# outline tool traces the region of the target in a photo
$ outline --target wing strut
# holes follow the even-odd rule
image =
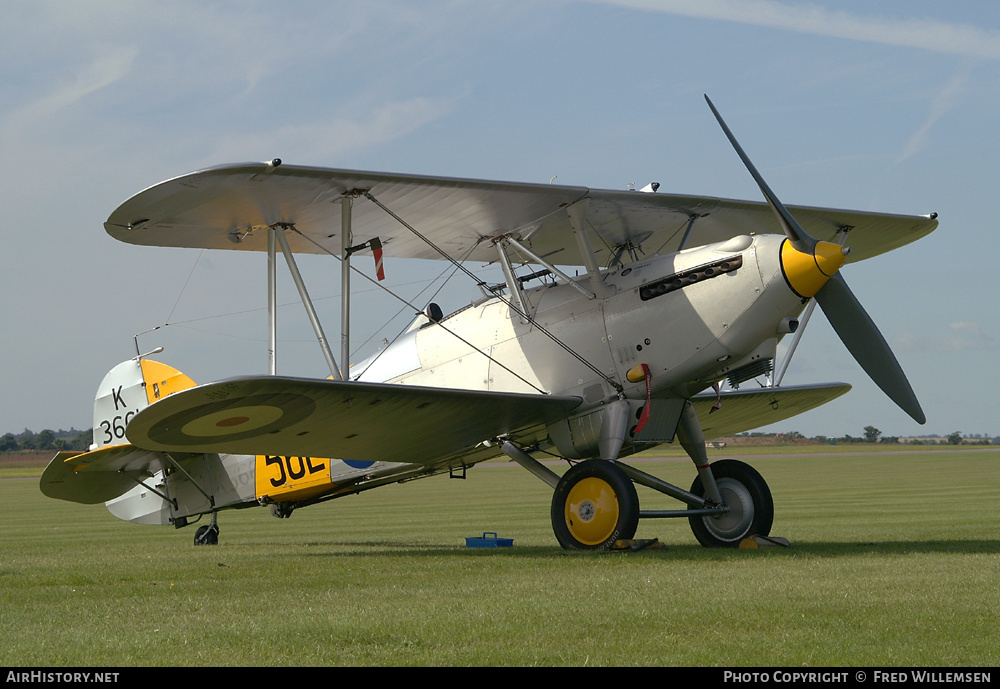
[[[571,278],[553,265],[512,237],[508,235],[505,240],[530,258],[561,278],[587,298],[592,300],[596,298],[596,294],[582,286],[579,282]]]
[[[597,297],[602,298],[611,296],[612,291],[603,281],[600,274],[600,269],[597,263],[596,256],[586,230],[585,221],[587,206],[587,201],[585,199],[568,207],[567,211],[580,253],[591,281],[591,285]]]
[[[532,383],[487,353],[445,326],[443,322],[437,322],[435,326],[441,328],[468,346],[505,370],[509,373],[537,391],[542,394],[551,394]],[[414,310],[415,313],[421,313],[420,309],[397,294],[386,288],[380,285],[371,278],[359,272],[362,277],[371,281],[373,285],[382,289],[388,294]],[[341,261],[340,257],[334,254],[324,247],[318,244],[311,238],[305,235],[299,234],[304,240],[313,243],[319,250],[328,254]],[[517,310],[516,306],[505,300],[501,295],[497,296],[513,309]],[[530,318],[521,312],[517,311],[521,315],[530,320]],[[292,227],[292,229],[298,232],[296,228]],[[562,344],[557,339],[557,343]],[[457,262],[452,261],[457,265]]]
[[[780,387],[782,381],[785,373],[810,318],[815,309],[816,303],[815,299],[811,299],[805,309],[803,314],[799,319],[798,325],[786,352],[784,358],[772,377],[771,387]]]
[[[677,250],[680,251],[686,249],[696,221],[700,216],[691,213],[683,236]]]
[[[521,313],[525,315],[525,320],[527,320],[528,309],[524,299],[520,283],[515,279],[512,265],[508,254],[504,245],[504,240],[500,239],[495,242],[501,266],[503,272],[512,298],[516,303],[517,310]]]
[[[311,300],[303,280],[300,274],[284,233],[286,229],[294,227],[283,223],[279,223],[271,227],[275,232],[278,242],[285,257],[290,272],[315,333],[334,380],[343,380],[341,374]]]
[[[341,225],[342,254],[341,267],[341,299],[342,303],[341,314],[341,360],[343,367],[340,378],[345,380],[349,378],[350,354],[350,261],[352,238],[352,196],[344,195],[341,199],[342,210]]]
[[[276,344],[277,336],[276,313],[276,236],[278,229],[272,226],[268,228],[268,325],[269,335],[268,364],[270,376],[276,375]]]

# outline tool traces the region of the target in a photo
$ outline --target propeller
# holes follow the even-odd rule
[[[760,188],[795,253],[806,255],[819,270],[812,270],[812,284],[818,289],[802,296],[814,296],[833,328],[854,358],[881,390],[905,412],[920,424],[925,424],[926,418],[906,377],[889,346],[875,324],[850,289],[842,275],[838,271],[844,260],[844,252],[837,256],[840,247],[829,242],[818,241],[806,232],[771,190],[737,141],[709,97],[705,94],[705,99],[733,147]],[[789,254],[793,260],[798,260],[794,254]]]

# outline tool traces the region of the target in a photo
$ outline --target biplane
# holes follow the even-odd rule
[[[640,190],[609,190],[302,167],[271,162],[227,165],[190,173],[150,187],[122,203],[104,224],[111,237],[135,245],[267,252],[269,372],[199,385],[179,371],[140,353],[112,369],[98,388],[94,409],[94,445],[85,453],[59,453],[45,470],[40,487],[47,496],[84,503],[104,502],[114,515],[132,522],[182,527],[210,516],[195,534],[195,543],[217,543],[220,510],[267,505],[276,517],[288,517],[297,509],[392,483],[446,473],[459,477],[479,462],[509,457],[553,488],[550,519],[556,539],[564,549],[608,549],[635,536],[639,519],[687,518],[698,541],[705,546],[735,546],[750,535],[768,536],[775,508],[766,481],[748,464],[727,458],[710,464],[705,440],[772,424],[826,403],[851,389],[842,383],[782,386],[783,369],[816,303],[855,359],[892,401],[921,424],[925,416],[892,351],[845,281],[841,267],[906,245],[936,229],[936,215],[910,216],[782,205],[706,96],[710,109],[764,196],[764,203],[661,193],[655,183]],[[367,359],[350,365],[351,275],[374,281],[351,260],[370,253],[380,274],[382,255],[450,261],[482,290],[482,298],[447,316],[437,304],[411,304],[415,318],[407,330]],[[330,370],[327,378],[284,377],[277,374],[276,270],[283,256]],[[324,330],[294,259],[300,254],[324,254],[341,263],[341,363]],[[622,460],[643,450],[676,441],[696,467],[691,488],[677,487]],[[637,483],[677,500],[678,510],[640,510]],[[500,266],[504,283],[489,286],[466,266],[474,263]],[[775,367],[778,342],[792,335],[787,360]],[[561,475],[541,460],[555,456],[569,465]]]

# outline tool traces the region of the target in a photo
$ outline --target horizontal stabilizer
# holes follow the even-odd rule
[[[699,395],[691,400],[706,439],[729,436],[782,421],[820,406],[848,392],[852,386],[842,383],[782,387],[773,387],[725,392],[718,397],[713,393]],[[712,413],[711,409],[721,401],[721,407]]]
[[[86,504],[102,503],[119,497],[137,485],[125,472],[142,479],[162,470],[165,463],[162,453],[140,449],[130,444],[105,446],[89,452],[60,452],[50,461],[40,480],[40,490],[48,497]]]
[[[435,464],[445,458],[462,454],[495,437],[538,427],[562,417],[580,404],[580,397],[461,390],[388,384],[263,376],[233,379],[204,385],[176,393],[139,412],[128,424],[127,437],[134,445],[152,450],[289,456],[330,457],[348,460]]]

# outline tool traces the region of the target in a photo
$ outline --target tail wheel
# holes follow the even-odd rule
[[[216,524],[201,526],[196,532],[194,540],[194,545],[218,545],[219,529]]]
[[[730,509],[727,513],[716,516],[689,516],[690,526],[698,541],[705,547],[737,547],[744,538],[752,535],[767,536],[772,526],[774,511],[772,498],[767,484],[758,472],[750,466],[737,460],[721,460],[710,465],[724,503]],[[704,496],[705,492],[699,475],[692,485],[691,492],[699,496]]]
[[[567,471],[558,483],[554,493],[551,508],[551,519],[554,532],[561,546],[566,549],[607,550],[619,539],[632,539],[637,528],[639,516],[639,505],[635,487],[622,470],[611,462],[604,460],[589,460],[576,465]]]

